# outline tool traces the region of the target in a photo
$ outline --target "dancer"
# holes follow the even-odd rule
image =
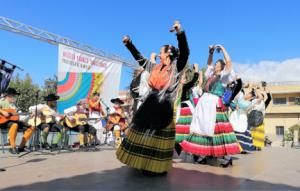
[[[153,66],[153,64],[142,56],[132,43],[129,37],[125,37],[123,41],[126,46],[140,65],[150,72],[150,76],[148,82],[150,89],[148,95],[145,95],[144,101],[134,116],[130,125],[128,134],[117,151],[117,158],[123,163],[133,168],[140,169],[146,174],[165,174],[172,167],[172,159],[175,140],[175,125],[173,104],[176,96],[180,73],[184,68],[187,62],[189,54],[188,46],[185,34],[181,29],[180,23],[176,22],[173,27],[177,34],[180,55],[174,46],[169,45],[162,46],[159,57],[162,63]]]
[[[242,90],[236,97],[233,101],[236,105],[236,109],[231,113],[230,117],[230,121],[234,129],[237,138],[240,145],[242,149],[242,154],[246,154],[254,150],[253,141],[248,123],[248,117],[247,115],[249,111],[253,106],[252,104],[253,104],[252,100],[254,99],[255,95],[255,91],[252,91],[246,94],[245,95],[244,90]]]
[[[264,146],[265,134],[264,128],[265,129],[263,121],[264,119],[266,109],[268,106],[272,98],[270,93],[267,93],[267,98],[265,102],[264,99],[264,95],[263,93],[256,90],[257,92],[257,98],[253,100],[253,104],[254,106],[251,112],[253,112],[254,116],[253,114],[252,116],[250,112],[250,119],[248,120],[253,121],[260,121],[260,124],[254,124],[253,126],[251,122],[250,124],[251,128],[251,132],[253,140],[253,144],[256,150],[260,151],[265,145]],[[262,118],[260,119],[258,120],[258,118]]]
[[[226,86],[236,78],[235,74],[232,68],[232,64],[229,56],[225,48],[220,45],[209,47],[208,66],[205,75],[207,79],[204,92],[196,107],[190,129],[191,134],[187,139],[183,141],[181,145],[184,151],[192,154],[201,157],[200,163],[206,163],[206,156],[219,158],[221,162],[221,166],[226,167],[232,163],[232,158],[225,159],[225,155],[231,155],[240,153],[240,148],[227,115],[227,107],[222,102],[222,98]],[[220,50],[224,56],[225,62],[221,59],[218,60],[215,65],[212,65],[214,49]],[[196,156],[195,160],[197,160]]]
[[[192,90],[198,80],[199,76],[198,70],[198,66],[196,63],[194,66],[194,72],[192,80],[188,82],[186,82],[187,78],[186,76],[187,74],[185,73],[182,78],[181,82],[182,86],[181,97],[181,102],[180,107],[177,108],[177,113],[178,111],[180,112],[176,123],[176,139],[175,148],[178,155],[180,155],[182,149],[181,148],[180,143],[189,135],[190,131],[190,125],[192,121],[192,117],[195,105],[193,97],[193,93]]]

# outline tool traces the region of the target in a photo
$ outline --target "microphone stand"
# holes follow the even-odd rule
[[[29,148],[30,148],[28,152],[24,153],[24,154],[19,156],[19,158],[20,158],[28,154],[33,152],[37,152],[38,151],[37,142],[39,145],[39,149],[42,150],[42,144],[40,140],[39,139],[39,130],[37,128],[37,120],[38,110],[37,108],[39,95],[39,91],[37,91],[35,97],[35,104],[34,121],[34,132],[32,136],[33,136],[31,140],[30,139]],[[41,151],[40,151],[42,153],[46,153]]]

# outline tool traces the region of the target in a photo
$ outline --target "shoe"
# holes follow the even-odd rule
[[[25,148],[23,147],[18,147],[17,150],[19,153],[24,152],[25,152]]]
[[[196,164],[199,158],[199,156],[195,155],[193,155],[194,164],[195,162]]]
[[[142,174],[146,176],[166,176],[168,172],[167,171],[160,173],[153,172],[145,170],[142,170]]]
[[[205,157],[203,159],[202,157],[200,161],[199,158],[197,162],[199,164],[207,164],[207,158]]]
[[[222,163],[221,165],[223,168],[227,168],[230,164],[232,167],[233,163],[232,165],[232,159],[228,160],[226,163]]]
[[[9,151],[11,154],[19,154],[18,150],[15,148],[10,148]]]
[[[53,150],[58,149],[59,145],[58,147],[58,144],[52,144],[51,147]]]
[[[51,148],[48,143],[43,143],[42,145],[42,149],[43,148],[47,150],[50,150]]]
[[[84,145],[80,145],[79,147],[79,151],[84,151],[85,152],[89,149]]]
[[[7,171],[5,169],[1,168],[0,167],[0,172],[2,172]]]

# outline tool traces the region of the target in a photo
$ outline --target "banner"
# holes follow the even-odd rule
[[[119,87],[121,75],[121,70],[122,64],[116,61],[100,57],[96,55],[85,52],[78,49],[63,45],[59,45],[59,54],[58,77],[58,84],[57,91],[60,98],[58,101],[58,112],[61,113],[66,109],[75,105],[79,100],[84,99],[89,99],[94,92],[100,93],[100,96],[105,103],[110,106],[110,99],[118,97]]]

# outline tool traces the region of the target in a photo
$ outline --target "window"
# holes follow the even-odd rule
[[[292,105],[300,105],[300,97],[289,97],[289,103]]]
[[[296,97],[294,103],[296,105],[300,105],[300,97]]]
[[[285,98],[274,98],[273,100],[273,104],[276,105],[283,105],[287,104],[287,99]]]
[[[295,97],[289,97],[289,102],[293,103],[294,101],[295,103]]]
[[[279,136],[283,136],[284,134],[284,126],[276,126],[276,135]]]

